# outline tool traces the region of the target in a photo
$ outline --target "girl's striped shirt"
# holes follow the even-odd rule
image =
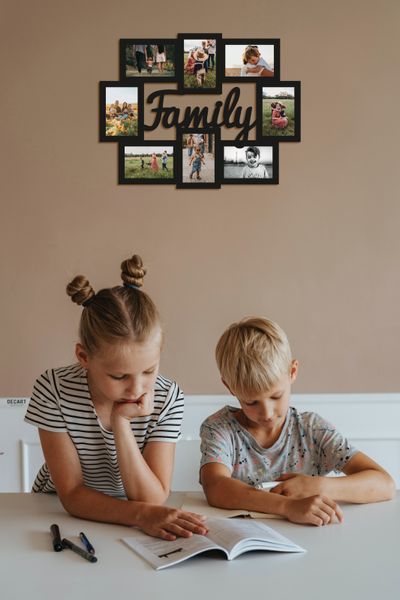
[[[84,484],[99,491],[112,496],[125,496],[124,489],[118,465],[114,436],[113,432],[104,428],[98,418],[91,398],[85,370],[78,363],[67,367],[48,370],[38,378],[35,384],[25,417],[26,422],[47,431],[68,433],[77,451],[81,465]],[[177,442],[180,437],[184,406],[184,397],[177,384],[159,375],[156,380],[154,392],[154,407],[152,415],[136,418],[131,421],[132,432],[136,439],[139,449],[143,450],[147,442]],[[45,462],[39,471],[33,484],[32,492],[56,492],[55,487]]]

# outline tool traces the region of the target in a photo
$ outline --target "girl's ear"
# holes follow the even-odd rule
[[[77,358],[78,361],[83,368],[87,369],[88,367],[88,355],[82,344],[78,343],[77,342],[75,349],[75,354]]]

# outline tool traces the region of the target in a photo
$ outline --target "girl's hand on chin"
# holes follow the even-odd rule
[[[124,400],[115,401],[112,408],[111,419],[116,418],[123,418],[129,421],[137,417],[147,416],[152,414],[154,406],[152,394],[143,394],[139,399],[134,401]]]

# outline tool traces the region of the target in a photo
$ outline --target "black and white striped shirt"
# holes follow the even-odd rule
[[[119,469],[113,432],[105,429],[98,418],[91,397],[85,371],[78,363],[67,367],[48,370],[38,378],[35,384],[25,417],[26,422],[42,429],[55,432],[67,432],[70,436],[79,456],[85,485],[112,496],[125,496],[124,489]],[[184,397],[177,384],[159,375],[156,380],[154,392],[154,409],[152,415],[136,418],[131,421],[131,427],[139,448],[143,449],[146,443],[153,441],[176,443],[180,437],[184,406]],[[46,462],[37,475],[32,488],[32,492],[56,492]]]

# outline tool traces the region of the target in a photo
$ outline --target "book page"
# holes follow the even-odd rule
[[[203,492],[190,492],[185,494],[185,497],[180,510],[202,514],[208,517],[231,517],[248,516],[257,519],[277,519],[284,518],[278,515],[267,513],[262,513],[254,511],[248,511],[244,509],[223,509],[210,506],[207,501]]]
[[[205,551],[218,549],[225,551],[221,548],[208,536],[194,535],[189,538],[179,538],[174,541],[168,541],[152,537],[139,530],[133,530],[131,536],[121,539],[125,544],[141,556],[157,570],[176,564]]]
[[[289,551],[287,552],[305,551],[300,547],[294,543],[263,523],[253,520],[235,520],[223,518],[209,518],[206,523],[209,528],[208,536],[217,544],[227,550],[231,559],[246,551],[260,549],[276,551]]]

